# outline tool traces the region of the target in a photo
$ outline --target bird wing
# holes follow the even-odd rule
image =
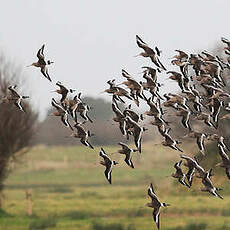
[[[127,79],[134,79],[132,77],[126,70],[122,69],[122,76],[126,78]]]
[[[123,120],[119,122],[119,127],[122,134],[122,135],[126,135],[127,134],[126,127],[127,124],[125,120]]]
[[[130,148],[128,147],[129,146],[124,143],[120,142],[118,144],[122,146],[122,150],[127,151],[127,152],[130,151]]]
[[[189,124],[190,112],[187,112],[186,114],[182,116],[182,120],[181,121],[183,125],[185,128],[189,128],[191,126]]]
[[[228,178],[229,180],[230,178],[230,168],[226,168],[225,171]]]
[[[152,200],[152,202],[156,203],[160,203],[154,191],[152,183],[151,183],[148,189],[148,194]]]
[[[194,165],[196,164],[196,161],[190,157],[182,154],[180,154],[180,156],[181,158],[186,160]]]
[[[219,154],[221,157],[223,162],[224,161],[225,163],[225,161],[229,161],[229,157],[224,150],[223,146],[219,144],[218,143],[219,150]]]
[[[138,46],[139,47],[143,49],[144,49],[145,52],[149,54],[155,54],[155,51],[148,46],[137,34],[136,36],[136,42]]]
[[[120,118],[124,116],[123,115],[122,113],[115,103],[112,103],[112,108],[113,112],[117,115],[116,116]]]
[[[14,88],[18,87],[16,85],[14,86],[9,86],[8,89],[10,90],[12,97],[20,98],[20,96],[16,91]]]
[[[174,166],[175,169],[180,168],[182,161],[181,159],[180,161],[175,163]]]
[[[86,136],[87,133],[86,132],[82,126],[75,124],[74,126],[77,130],[78,135],[81,136]]]
[[[230,41],[227,39],[222,37],[221,40],[222,42],[227,44],[228,46],[230,43]]]
[[[48,73],[47,67],[45,65],[41,67],[41,72],[45,78],[47,78],[50,82],[51,80]]]
[[[195,172],[195,168],[192,166],[193,167],[189,167],[188,172],[187,171],[186,176],[190,186],[192,185],[193,177],[193,176]]]
[[[105,175],[110,184],[112,184],[112,164],[108,164],[107,163],[106,168],[104,172]]]
[[[25,111],[22,106],[21,103],[21,99],[20,98],[18,99],[13,103],[22,111],[25,112]]]
[[[160,56],[161,52],[156,45],[155,49],[158,56]]]
[[[57,110],[61,112],[65,112],[66,114],[66,111],[62,106],[58,104],[54,98],[52,98],[51,105],[55,107]]]
[[[130,153],[128,153],[128,155],[127,153],[124,161],[128,164],[126,165],[128,165],[132,168],[134,168],[133,161],[132,163],[132,158]]]
[[[203,151],[205,149],[204,144],[204,134],[203,134],[199,136],[198,136],[196,140],[198,146],[201,151]]]
[[[39,58],[39,63],[43,65],[46,65],[46,63],[44,59],[44,53],[43,55],[44,47],[46,45],[43,44],[41,48],[38,50],[37,55],[38,60]]]
[[[156,207],[155,209],[154,207],[153,214],[153,218],[156,224],[158,230],[160,227],[160,207]]]
[[[107,164],[112,164],[112,162],[108,155],[106,154],[103,148],[102,147],[99,153],[100,156],[103,157],[104,160],[106,164],[109,163]]]
[[[68,120],[68,115],[66,112],[65,114],[61,116],[61,119],[63,123],[66,127],[69,127],[72,131],[73,129]]]
[[[61,92],[62,95],[61,102],[63,102],[67,96],[67,95],[69,91],[67,88],[62,85],[59,85]]]
[[[166,71],[166,69],[159,59],[158,57],[157,60],[158,65],[156,65]],[[155,62],[155,64],[156,64],[156,63]],[[161,66],[158,66],[159,65]]]
[[[138,126],[135,126],[134,129],[134,141],[137,148],[140,153],[141,153],[141,147],[142,133],[142,128]]]

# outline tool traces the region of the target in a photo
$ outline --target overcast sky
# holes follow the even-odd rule
[[[118,82],[122,82],[121,69],[124,68],[136,77],[141,78],[138,73],[143,65],[151,65],[150,61],[141,57],[137,58],[132,57],[141,52],[135,41],[136,33],[147,43],[151,46],[157,45],[163,52],[162,62],[168,67],[170,62],[168,58],[175,55],[174,49],[182,49],[189,53],[193,53],[201,49],[212,49],[216,43],[220,43],[220,36],[230,38],[230,31],[228,27],[230,0],[195,0],[191,1],[179,0],[146,1],[122,0],[111,1],[105,0],[92,1],[82,0],[17,0],[15,1],[1,1],[0,40],[0,49],[6,52],[7,56],[22,65],[24,71],[29,79],[29,87],[33,92],[33,99],[41,112],[50,105],[51,98],[56,95],[50,92],[58,87],[54,86],[58,80],[70,87],[76,89],[85,95],[109,97],[99,93],[107,87],[106,80],[116,78]],[[49,69],[50,76],[53,80],[53,84],[44,78],[36,67],[25,68],[25,66],[37,61],[36,56],[37,50],[45,43],[45,53],[47,57],[55,62]],[[176,84],[170,84],[174,89]],[[168,90],[168,84],[164,90]]]

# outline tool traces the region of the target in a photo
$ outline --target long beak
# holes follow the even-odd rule
[[[33,64],[26,66],[27,67],[33,66],[31,65]]]
[[[105,92],[105,91],[103,91],[98,94],[106,93]]]
[[[132,57],[139,57],[141,55],[139,54],[134,56]]]

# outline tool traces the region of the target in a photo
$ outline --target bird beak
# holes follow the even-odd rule
[[[141,55],[139,54],[134,56],[132,57],[139,57]]]
[[[33,64],[26,66],[27,67],[33,66],[31,65]]]

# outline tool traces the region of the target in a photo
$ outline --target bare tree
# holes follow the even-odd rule
[[[35,131],[35,126],[37,121],[38,115],[32,108],[30,103],[23,102],[23,106],[26,112],[25,113],[19,110],[13,103],[1,102],[0,107],[0,172],[0,192],[1,194],[4,187],[4,182],[10,172],[10,163],[17,161],[18,157],[23,153],[27,152],[30,141]],[[25,86],[25,76],[22,75],[21,69],[11,62],[7,60],[5,56],[1,54],[0,59],[0,98],[7,96],[9,92],[8,87],[11,85],[17,85],[21,92]],[[1,207],[1,201],[0,204]]]

